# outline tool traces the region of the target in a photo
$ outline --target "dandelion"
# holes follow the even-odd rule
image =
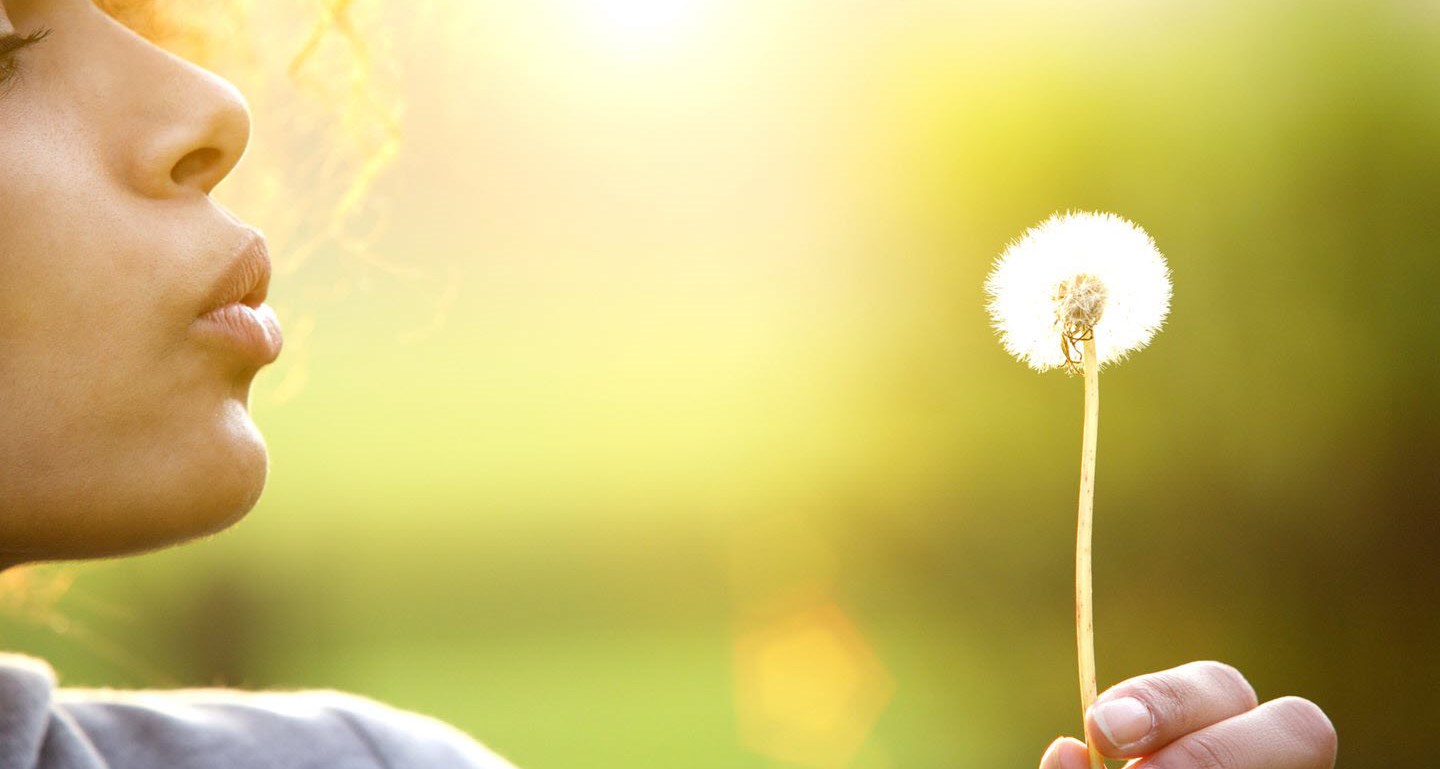
[[[1084,409],[1076,555],[1076,632],[1083,717],[1098,696],[1094,657],[1091,550],[1098,411],[1098,372],[1102,365],[1118,361],[1146,345],[1163,324],[1172,294],[1168,269],[1152,239],[1141,227],[1111,213],[1072,212],[1053,216],[1028,231],[1004,250],[986,281],[990,315],[1006,351],[1038,371],[1062,367],[1070,373],[1084,373]],[[1103,761],[1087,734],[1091,769],[1104,769]]]
[[[1115,214],[1076,212],[1052,216],[1006,248],[986,282],[990,312],[1005,350],[1040,372],[1061,366],[1073,372],[1080,368],[1080,335],[1094,332],[1099,366],[1118,361],[1149,342],[1167,315],[1171,291],[1168,270],[1152,239],[1144,230]]]

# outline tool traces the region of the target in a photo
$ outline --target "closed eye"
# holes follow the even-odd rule
[[[0,37],[0,85],[5,84],[20,72],[20,62],[18,55],[24,49],[42,41],[48,37],[50,33],[49,28],[43,28],[27,34],[11,33]]]

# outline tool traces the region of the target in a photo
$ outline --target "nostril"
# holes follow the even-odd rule
[[[207,191],[215,183],[209,179],[220,165],[224,153],[214,147],[204,147],[192,151],[183,156],[173,167],[170,174],[172,180],[178,185],[192,185],[197,183]]]

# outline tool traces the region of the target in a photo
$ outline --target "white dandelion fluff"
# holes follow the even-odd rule
[[[1057,366],[1077,371],[1080,361],[1079,342],[1093,334],[1098,365],[1121,360],[1131,352],[1145,346],[1164,322],[1171,298],[1170,271],[1150,236],[1140,226],[1112,213],[1071,212],[1053,215],[1012,242],[998,259],[985,284],[993,324],[1006,351],[1040,372]]]

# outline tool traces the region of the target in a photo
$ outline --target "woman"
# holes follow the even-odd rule
[[[244,101],[228,84],[150,45],[85,0],[0,0],[0,269],[0,549],[0,568],[33,561],[115,555],[161,547],[221,529],[251,510],[265,482],[265,444],[247,412],[248,387],[257,371],[279,355],[282,333],[265,300],[270,268],[262,237],[212,202],[208,193],[232,170],[246,146],[249,123]],[[57,692],[49,669],[34,660],[0,659],[0,767],[87,769],[95,767],[503,767],[509,765],[452,728],[361,699],[332,693],[249,694],[221,691],[157,693]],[[1216,663],[1195,663],[1126,681],[1103,695],[1088,717],[1087,731],[1106,755],[1117,758],[1149,756],[1147,765],[1164,769],[1325,769],[1334,765],[1335,736],[1323,712],[1305,700],[1287,697],[1261,704],[1238,671]],[[1087,766],[1082,742],[1061,738],[1043,755],[1043,769]]]

